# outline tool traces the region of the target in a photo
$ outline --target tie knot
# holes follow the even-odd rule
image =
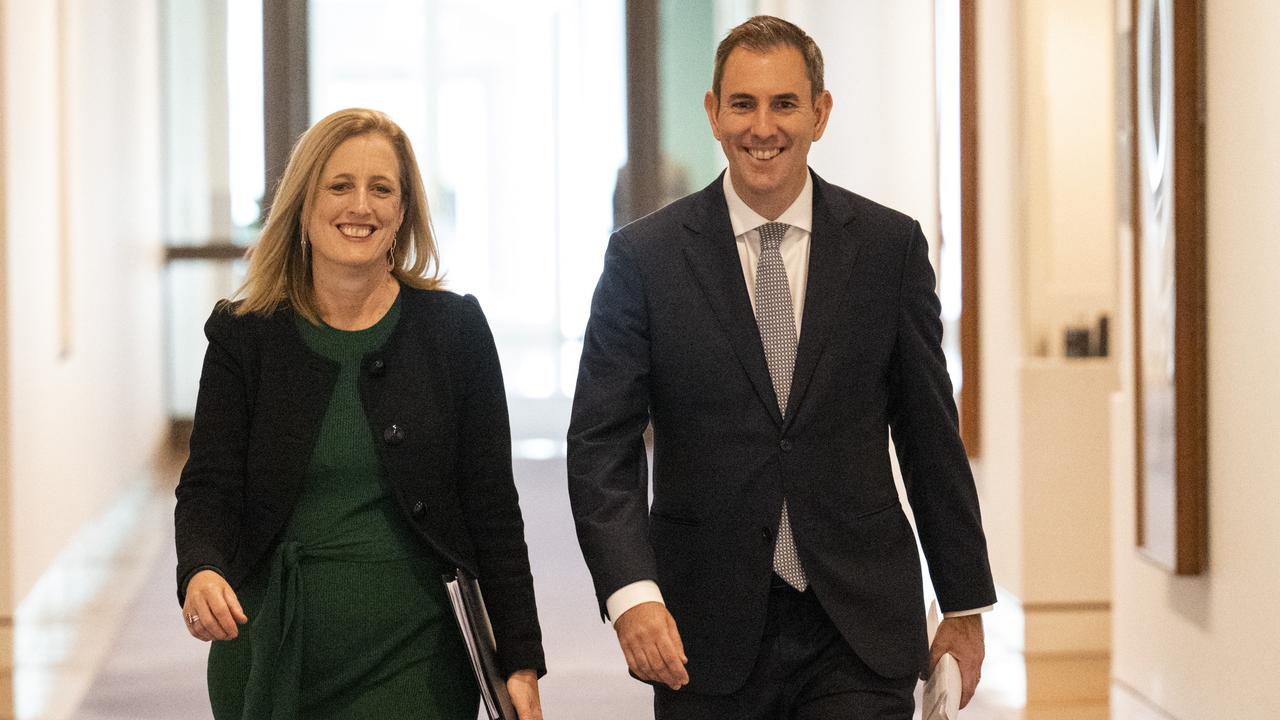
[[[775,248],[779,246],[789,226],[788,224],[777,222],[770,222],[757,227],[761,237],[762,249],[769,248]]]

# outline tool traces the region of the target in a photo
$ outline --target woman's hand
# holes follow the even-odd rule
[[[506,684],[513,705],[517,712],[519,720],[543,720],[543,716],[540,701],[536,670],[518,670],[509,677]]]
[[[235,639],[238,635],[238,624],[246,624],[248,620],[239,603],[235,592],[220,574],[212,570],[202,570],[189,579],[183,610],[184,621],[191,635],[203,641]]]

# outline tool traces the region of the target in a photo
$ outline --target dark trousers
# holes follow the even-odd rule
[[[759,656],[743,688],[729,695],[704,695],[683,690],[673,691],[663,686],[655,687],[655,719],[665,720],[910,720],[914,709],[915,676],[893,679],[878,676],[854,654],[811,591],[799,593],[775,577],[769,600],[765,629]]]

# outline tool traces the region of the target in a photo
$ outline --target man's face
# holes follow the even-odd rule
[[[735,191],[756,212],[769,219],[774,219],[791,204],[803,188],[807,172],[807,154],[812,143],[821,137],[832,106],[831,95],[825,91],[815,100],[801,51],[788,45],[780,45],[761,53],[742,47],[732,50],[724,64],[719,99],[709,90],[704,102],[714,136],[720,141],[728,161],[730,175]]]

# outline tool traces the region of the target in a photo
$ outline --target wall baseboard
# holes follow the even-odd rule
[[[1111,706],[1112,710],[1111,719],[1116,720],[1182,720],[1176,716],[1160,707],[1153,701],[1120,679],[1113,677],[1111,683]]]

